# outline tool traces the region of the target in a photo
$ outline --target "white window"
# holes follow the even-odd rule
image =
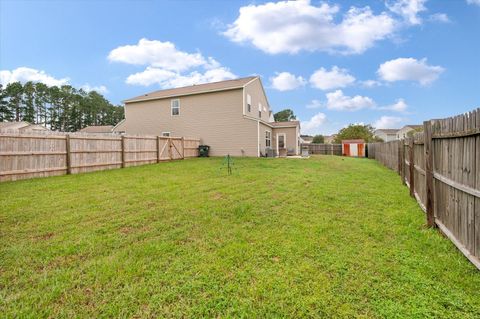
[[[266,147],[271,147],[271,132],[269,131],[265,131],[265,143]]]
[[[172,100],[171,101],[171,115],[174,116],[175,116],[179,115],[180,111],[180,100],[178,99],[174,99]]]
[[[261,118],[262,111],[262,107],[261,103],[259,103],[258,108],[259,112],[258,110],[259,118]]]
[[[251,97],[248,93],[247,95],[247,111],[250,112],[251,112]]]
[[[162,132],[162,136],[167,137],[171,136],[170,135],[170,132]]]

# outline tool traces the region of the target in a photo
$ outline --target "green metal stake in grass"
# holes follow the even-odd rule
[[[232,169],[234,164],[233,160],[229,154],[224,158],[224,160],[223,165],[227,165],[227,169],[228,175],[231,175],[232,173]]]

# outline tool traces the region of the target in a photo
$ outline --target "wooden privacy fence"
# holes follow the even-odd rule
[[[328,144],[306,143],[302,143],[300,148],[308,148],[309,152],[309,154],[317,154],[332,155],[336,155],[341,156],[342,154],[342,145],[340,144]]]
[[[93,171],[133,166],[198,156],[199,139],[179,137],[147,136],[138,136],[103,134],[71,134],[50,132],[46,133],[34,133],[30,134],[7,132],[0,132],[0,181],[5,181],[68,174],[74,174]]]
[[[372,157],[386,166],[395,170],[400,174],[402,182],[410,189],[410,195],[415,198],[427,215],[427,225],[432,226],[437,226],[476,267],[480,269],[480,109],[468,113],[444,119],[424,121],[424,131],[414,134],[412,138],[384,143],[368,144],[374,151]]]

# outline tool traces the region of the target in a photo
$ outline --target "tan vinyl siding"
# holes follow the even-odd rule
[[[259,102],[262,106],[262,113],[261,119],[266,122],[270,121],[269,120],[269,114],[270,108],[266,97],[263,90],[261,82],[259,78],[255,78],[254,80],[248,83],[245,87],[245,96],[244,100],[245,102],[244,107],[245,111],[245,115],[253,117],[258,119],[259,117],[258,110]],[[250,95],[252,103],[251,108],[251,112],[248,112],[247,105],[247,95]],[[264,107],[266,110],[265,112]]]
[[[227,154],[234,156],[257,156],[258,149],[257,136],[257,122],[243,117],[242,103],[244,99],[242,89],[231,90],[178,97],[180,104],[180,114],[176,116],[171,115],[171,98],[130,103],[126,103],[125,108],[126,121],[120,127],[128,134],[147,134],[160,135],[164,132],[170,132],[172,136],[196,137],[201,139],[201,143],[211,145],[210,154],[214,156],[223,156]]]

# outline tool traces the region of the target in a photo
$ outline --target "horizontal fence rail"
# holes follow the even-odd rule
[[[480,269],[480,108],[471,112],[444,119],[425,121],[423,132],[416,133],[411,137],[404,140],[369,144],[369,157],[398,172],[402,181],[410,190],[411,196],[415,198],[427,215],[427,225],[432,226],[437,226],[476,267]]]
[[[70,133],[46,132],[30,133],[4,132],[0,131],[0,181],[11,181],[21,179],[69,174],[75,174],[93,171],[127,167],[198,156],[199,139],[179,137],[147,136],[137,136],[106,134]]]
[[[309,154],[315,154],[332,155],[336,155],[341,156],[342,154],[342,145],[340,144],[327,144],[307,143],[302,143],[301,145],[301,149],[303,149],[308,148]]]

